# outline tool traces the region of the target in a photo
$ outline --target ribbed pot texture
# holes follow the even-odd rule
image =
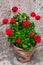
[[[14,45],[13,44],[14,51],[18,60],[23,63],[25,63],[29,61],[30,61],[31,58],[35,50],[35,47],[32,48],[28,51],[24,51],[23,49],[19,48]]]

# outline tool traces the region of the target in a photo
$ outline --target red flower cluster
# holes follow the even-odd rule
[[[35,41],[36,43],[40,43],[41,41],[41,36],[36,36]]]
[[[34,37],[34,33],[32,31],[30,34],[30,37]]]
[[[16,41],[19,45],[20,43],[20,39],[19,37]]]
[[[18,6],[17,8],[16,6],[12,8],[13,13],[14,12],[17,12],[18,10]]]
[[[31,17],[35,17],[36,16],[35,12],[31,12],[30,16],[31,14]]]
[[[12,34],[12,29],[8,28],[10,29],[6,29],[6,34],[9,36],[13,35]]]
[[[35,12],[31,12],[30,16],[33,17],[35,17],[36,20],[40,20],[42,18],[40,16],[35,14]]]
[[[7,24],[8,23],[8,19],[6,18],[2,20],[3,25],[4,24]]]
[[[38,14],[35,18],[36,20],[40,20],[41,18]]]
[[[27,20],[25,21],[21,24],[25,27],[29,25],[31,23]]]
[[[40,37],[39,35],[35,37],[35,41],[36,43],[40,43],[41,41],[41,35]],[[32,31],[30,34],[30,37],[34,37],[34,33]]]
[[[16,19],[12,18],[11,17],[10,23],[15,23],[16,21]]]

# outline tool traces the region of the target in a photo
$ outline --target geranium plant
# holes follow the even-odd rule
[[[38,34],[35,30],[35,26],[34,22],[30,22],[30,17],[25,13],[20,14],[22,13],[20,13],[18,13],[12,17],[9,24],[10,24],[10,28],[6,29],[6,33],[8,36],[8,41],[12,43],[14,45],[18,47],[24,49],[22,50],[28,51],[33,47],[37,44],[35,43],[40,43],[41,39],[41,36],[39,35]],[[33,11],[31,14],[31,16],[36,18],[38,20],[40,19],[39,15],[37,18],[36,15]],[[4,18],[2,22],[4,23],[2,24],[7,24],[8,23],[8,19],[6,18],[5,19]],[[13,7],[12,10],[13,12],[17,12],[18,8],[17,7]]]
[[[8,41],[11,43],[17,56],[17,59],[22,62],[26,62],[30,60],[35,48],[36,44],[41,42],[41,36],[37,33],[35,29],[35,26],[34,21],[33,23],[30,19],[30,16],[32,17],[36,19],[37,21],[41,19],[41,17],[34,12],[33,13],[32,11],[29,17],[26,13],[19,13],[19,12],[15,14],[14,15],[10,20],[9,22],[10,28],[6,29],[6,33]],[[17,12],[18,10],[18,6],[17,8],[16,6],[12,8],[13,13]],[[8,19],[6,18],[2,20],[3,25],[4,24],[7,24],[8,23]]]

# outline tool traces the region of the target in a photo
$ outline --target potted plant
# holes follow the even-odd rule
[[[26,62],[30,60],[33,53],[35,49],[36,43],[40,43],[41,39],[41,36],[39,35],[38,34],[35,30],[35,26],[34,22],[30,22],[30,17],[25,13],[24,13],[20,14],[22,13],[18,13],[12,17],[9,23],[10,24],[10,28],[6,29],[6,34],[9,36],[7,38],[8,40],[12,45],[17,56],[17,59],[22,62]],[[40,18],[40,16],[35,17],[37,16],[36,15],[33,11],[31,14],[31,16],[36,18],[38,21]],[[7,24],[8,23],[8,19],[6,18],[2,20],[3,24]],[[13,7],[12,10],[13,12],[17,12],[18,10],[18,8],[17,7]]]

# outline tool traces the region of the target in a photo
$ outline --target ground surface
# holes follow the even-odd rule
[[[0,0],[0,65],[43,65],[43,0],[25,0],[27,1],[23,0],[18,1],[16,0],[6,0],[2,1],[4,0]],[[29,61],[31,62],[25,63],[21,63],[18,61],[17,60],[14,53],[13,49],[7,41],[6,38],[5,33],[5,29],[9,27],[9,23],[8,25],[2,25],[2,22],[1,22],[3,18],[7,17],[9,19],[12,17],[13,13],[11,11],[12,6],[14,6],[14,5],[19,7],[19,11],[22,12],[26,12],[28,14],[32,11],[34,11],[41,16],[41,20],[39,21],[34,20],[36,19],[30,19],[34,21],[35,21],[36,26],[36,30],[40,35],[41,33],[42,39],[42,40],[40,44],[36,46],[34,55],[33,55],[31,60]]]

